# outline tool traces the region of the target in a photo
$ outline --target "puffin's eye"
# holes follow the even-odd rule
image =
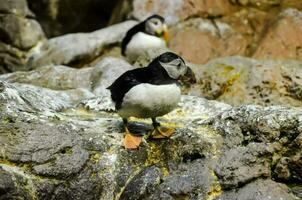
[[[158,25],[158,21],[154,21],[154,25]]]

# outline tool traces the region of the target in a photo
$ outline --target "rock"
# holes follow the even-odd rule
[[[225,192],[221,195],[215,198],[215,200],[220,200],[237,199],[244,200],[255,199],[268,200],[272,199],[281,200],[290,200],[299,199],[299,198],[291,194],[288,189],[284,184],[277,183],[273,181],[269,180],[265,180],[259,179],[245,186],[238,191]]]
[[[191,67],[195,73],[198,84],[193,87],[189,93],[191,94],[221,101],[234,105],[250,104],[267,105],[286,105],[301,106],[301,89],[302,83],[301,81],[302,73],[301,69],[302,63],[298,61],[276,61],[272,60],[262,61],[240,57],[228,57],[226,58],[214,59],[205,65],[191,65]]]
[[[36,198],[30,193],[29,193],[25,187],[19,187],[16,185],[28,185],[29,189],[31,190],[35,190],[34,189],[31,184],[31,182],[26,182],[28,181],[27,177],[24,173],[23,171],[19,171],[19,170],[13,167],[5,166],[1,166],[0,169],[0,183],[1,199],[17,199],[21,197],[28,199],[31,199]],[[8,170],[11,170],[15,172],[13,173],[9,173]]]
[[[7,82],[28,84],[55,90],[53,95],[61,95],[59,91],[68,91],[69,96],[68,101],[62,104],[59,100],[59,105],[53,105],[66,108],[67,102],[73,101],[78,103],[86,98],[85,107],[90,108],[97,108],[101,110],[114,110],[114,107],[111,101],[109,92],[106,88],[112,84],[116,78],[117,78],[124,72],[134,68],[130,64],[123,60],[111,57],[107,57],[94,63],[93,67],[89,67],[80,69],[76,69],[60,65],[51,65],[43,67],[27,72],[18,72],[1,75],[0,80]],[[39,105],[37,109],[43,109]],[[95,98],[96,94],[100,98]]]
[[[213,176],[209,166],[207,166],[206,161],[204,162],[200,159],[196,158],[196,160],[189,161],[187,164],[181,165],[164,180],[154,192],[149,199],[166,199],[185,198],[187,197],[191,199],[207,199],[208,195],[214,188],[219,190],[220,188],[219,184],[215,181],[215,176]],[[183,195],[188,194],[190,195]]]
[[[291,188],[293,192],[297,197],[301,199],[302,197],[302,187],[300,186],[294,186]]]
[[[163,176],[161,171],[159,167],[153,166],[149,167],[151,168],[146,168],[146,170],[143,170],[137,174],[133,181],[130,181],[125,188],[120,197],[121,200],[133,200],[137,199],[137,200],[144,195],[149,194],[149,195],[155,192],[156,191],[154,191],[157,185],[160,184],[160,178]]]
[[[196,16],[201,17],[215,17],[228,14],[235,8],[226,0],[221,1],[213,0],[200,1],[196,0],[190,1],[184,1],[180,0],[176,1],[171,0],[167,1],[161,0],[152,1],[148,0],[134,0],[132,4],[133,8],[131,14],[134,18],[139,20],[143,20],[150,15],[154,13],[158,13],[164,17],[169,25],[175,24],[189,18],[196,17]]]
[[[19,109],[24,110],[35,112],[35,111],[46,112],[45,114],[52,110],[60,110],[65,108],[69,108],[72,105],[81,101],[81,100],[94,97],[92,93],[87,90],[79,88],[62,91],[57,91],[44,88],[36,87],[31,85],[21,84],[15,84],[19,87],[15,87],[5,82],[1,81],[0,90],[1,90],[0,99],[9,103],[10,103],[8,107],[15,111]],[[40,99],[36,102],[35,99]]]
[[[65,66],[59,65],[50,65],[43,67],[27,72],[18,72],[7,74],[1,75],[0,79],[7,82],[24,83],[56,90],[69,90],[82,88],[91,91],[97,95],[101,95],[106,91],[106,87],[110,86],[113,81],[117,78],[123,73],[128,70],[133,69],[133,67],[125,61],[123,60],[111,57],[107,57],[97,62],[91,67],[84,68],[80,69],[76,69]]]
[[[236,188],[244,183],[245,183],[260,177],[270,177],[270,166],[272,154],[273,150],[270,150],[268,145],[258,144],[254,143],[250,143],[247,147],[241,147],[233,148],[229,151],[225,151],[218,162],[217,166],[215,171],[220,180],[221,186],[228,189],[231,188]]]
[[[40,41],[44,39],[44,34],[40,26],[35,20],[17,16],[18,15],[10,14],[1,14],[0,17],[0,24],[2,35],[7,36],[1,39],[5,42],[7,43],[22,50],[26,50],[33,47],[34,46]]]
[[[200,18],[185,21],[170,29],[171,39],[168,46],[174,51],[181,55],[186,59],[191,62],[196,63],[206,63],[211,59],[217,57],[222,57],[230,55],[243,55],[248,45],[248,41],[241,35],[235,32],[228,24],[217,21],[209,20],[204,20]]]
[[[0,73],[5,73],[20,70],[27,70],[31,69],[26,64],[29,51],[40,43],[40,42],[45,40],[44,33],[40,26],[35,19],[31,11],[28,9],[26,0],[4,0],[0,6],[0,41]]]
[[[4,53],[0,53],[0,66],[1,64],[0,70],[0,74],[6,73],[14,71],[22,70],[23,71],[29,70],[27,64],[26,66],[26,62],[27,52],[11,46],[11,45],[4,43],[0,41],[0,51]]]
[[[32,53],[29,59],[29,65],[34,67],[38,67],[53,64],[76,65],[82,65],[96,58],[103,52],[106,47],[120,42],[127,30],[137,22],[131,21],[127,21],[122,23],[115,25],[90,33],[82,33],[70,34],[50,39],[48,42],[41,45],[39,49]]]
[[[296,138],[293,143],[290,144],[284,155],[277,163],[274,171],[278,178],[284,180],[290,181],[294,180],[297,181],[301,181],[302,174],[302,170],[297,166],[300,166],[302,161],[302,157],[301,153],[302,152],[297,149],[301,149],[302,134],[301,134],[296,137]]]
[[[222,18],[214,20],[228,25],[232,30],[233,34],[238,35],[244,39],[244,44],[246,45],[240,54],[240,55],[251,56],[255,51],[257,47],[263,36],[263,33],[267,31],[268,27],[268,22],[274,20],[279,11],[274,7],[270,9],[270,12],[266,12],[265,10],[261,10],[253,7],[241,7],[243,8],[226,16],[222,16]]]
[[[298,199],[297,188],[291,190],[286,181],[282,184],[270,180],[278,177],[277,163],[289,156],[295,164],[293,168],[289,167],[290,174],[297,174],[288,180],[298,181],[297,176],[302,163],[295,160],[295,155],[299,154],[300,137],[302,129],[302,110],[298,108],[289,108],[277,106],[265,107],[251,105],[247,106],[235,107],[226,104],[197,97],[183,96],[178,109],[159,119],[163,125],[176,127],[176,132],[171,138],[160,140],[148,140],[138,150],[128,151],[122,148],[123,129],[121,119],[113,112],[102,109],[102,99],[110,99],[105,93],[96,98],[88,89],[82,88],[70,89],[71,83],[64,89],[57,86],[52,89],[21,83],[7,83],[2,80],[0,90],[0,166],[0,186],[2,199],[22,198],[31,199],[173,199],[249,199],[262,199],[269,198]],[[130,131],[151,131],[150,121],[142,120],[130,121]],[[71,90],[87,91],[86,95],[81,95],[71,98]],[[59,66],[59,69],[67,71],[66,67]],[[109,65],[104,64],[104,69]],[[237,142],[232,141],[233,137]]]
[[[283,11],[273,23],[259,44],[253,56],[254,58],[269,59],[273,58],[284,59],[297,59],[301,60],[302,56],[302,39],[301,35],[302,31],[302,14],[300,10],[294,9],[288,9]]]
[[[26,0],[4,0],[0,6],[0,13],[13,14],[18,16],[29,17],[34,17],[34,14],[29,10],[28,5]]]
[[[233,0],[229,0],[233,3],[236,4],[236,3],[242,6],[251,6],[261,9],[268,9],[272,7],[280,5],[282,1],[280,0],[237,0],[239,1]]]

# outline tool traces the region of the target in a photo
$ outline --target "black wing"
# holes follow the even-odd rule
[[[142,68],[138,68],[138,69],[131,70],[126,72],[113,82],[112,85],[107,88],[108,89],[109,89],[111,93],[111,97],[114,102],[115,102],[115,106],[116,110],[120,109],[121,107],[122,101],[124,97],[125,94],[133,87],[145,81],[140,80],[141,78],[140,74],[144,74]]]
[[[144,32],[144,24],[145,22],[144,21],[136,25],[127,31],[126,35],[123,39],[121,47],[122,53],[122,55],[126,56],[125,55],[126,48],[128,44],[134,35],[139,32]]]

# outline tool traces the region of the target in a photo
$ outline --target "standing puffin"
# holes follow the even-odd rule
[[[126,56],[130,63],[135,62],[138,57],[143,53],[150,49],[156,49],[165,48],[168,41],[168,33],[164,18],[158,15],[152,15],[140,23],[129,29],[126,35],[123,39],[121,49],[122,47],[122,55]]]
[[[161,127],[159,123],[156,121],[156,117],[165,115],[175,109],[181,97],[181,91],[178,85],[180,78],[187,75],[189,73],[191,76],[191,69],[187,66],[182,58],[171,52],[167,52],[155,58],[147,67],[130,70],[123,74],[112,83],[113,84],[106,89],[110,90],[112,99],[115,104],[116,112],[122,117],[124,125],[125,131],[124,145],[126,149],[137,149],[142,140],[142,138],[131,134],[128,129],[128,117],[147,118],[151,118],[154,129],[151,135],[155,138],[169,137],[173,134],[174,130]]]

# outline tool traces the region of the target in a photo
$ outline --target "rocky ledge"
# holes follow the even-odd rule
[[[278,199],[289,200],[302,198],[302,160],[301,156],[302,140],[302,109],[277,106],[264,107],[250,105],[234,107],[227,104],[184,95],[177,110],[159,119],[166,126],[176,127],[176,132],[170,139],[148,140],[137,150],[129,151],[122,147],[123,130],[120,118],[112,111],[109,97],[105,93],[96,97],[94,93],[85,88],[53,89],[22,83],[10,83],[2,80],[0,86],[0,199],[96,199],[181,199]],[[131,130],[146,133],[151,129],[149,120],[136,120],[131,123]]]

